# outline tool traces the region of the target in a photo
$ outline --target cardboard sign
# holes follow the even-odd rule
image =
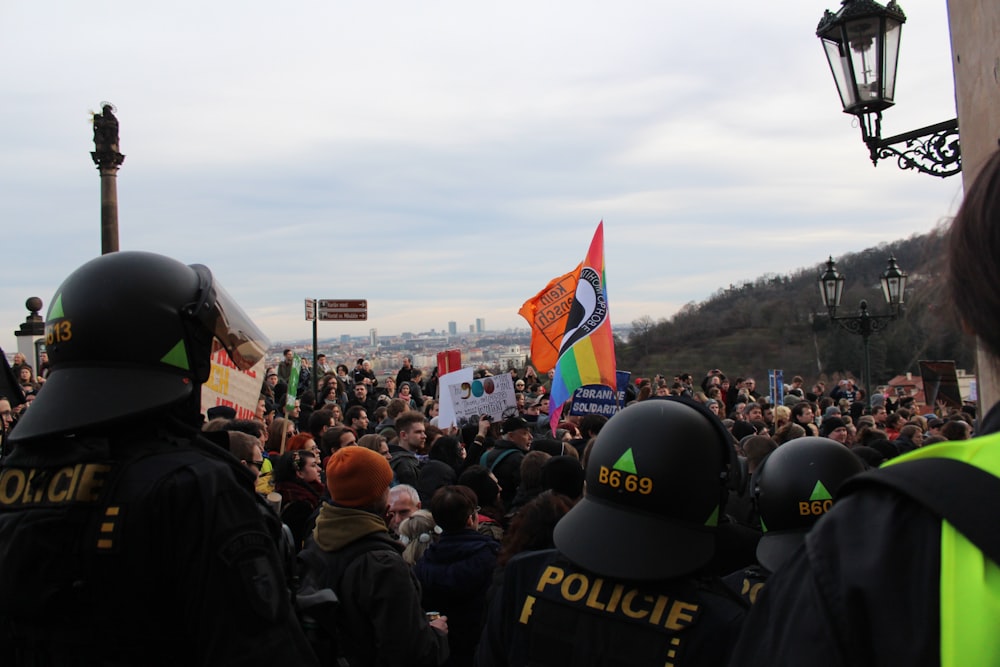
[[[507,418],[518,414],[513,379],[507,372],[499,375],[448,385],[448,391],[457,426],[461,427],[469,423],[479,423],[480,416],[487,415],[495,422],[499,422]]]
[[[211,373],[207,381],[202,385],[201,396],[202,414],[206,413],[209,408],[222,405],[234,408],[238,419],[252,419],[256,411],[265,369],[265,363],[263,359],[248,371],[241,371],[233,364],[224,348],[217,341],[213,341],[213,349],[211,359]]]

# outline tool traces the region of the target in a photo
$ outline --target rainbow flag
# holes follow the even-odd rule
[[[573,301],[560,348],[550,396],[550,425],[554,433],[562,412],[563,404],[571,397],[574,390],[585,385],[603,385],[616,389],[616,364],[613,337],[607,299],[604,256],[603,221],[600,221],[587,254],[581,265],[579,276]]]

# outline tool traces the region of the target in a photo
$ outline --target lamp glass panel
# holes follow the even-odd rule
[[[883,96],[886,101],[894,101],[894,93],[898,63],[899,48],[901,35],[901,23],[892,19],[886,19],[886,24],[884,48],[883,77],[884,85]]]
[[[848,41],[848,50],[853,68],[854,80],[858,102],[864,104],[878,102],[881,98],[881,71],[879,42],[881,38],[880,21],[877,17],[863,17],[845,23],[845,30]]]
[[[858,102],[850,72],[850,63],[842,46],[842,42],[829,39],[824,37],[822,41],[830,68],[844,109],[846,110],[854,106]]]

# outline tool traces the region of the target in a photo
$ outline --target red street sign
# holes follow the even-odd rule
[[[319,311],[319,319],[323,321],[332,320],[349,320],[362,321],[367,320],[367,309],[344,309],[334,310],[321,308]]]
[[[315,299],[305,299],[305,321],[313,321],[315,318]]]
[[[347,299],[322,299],[318,301],[320,309],[337,310],[367,310],[367,299],[357,299],[353,300]]]

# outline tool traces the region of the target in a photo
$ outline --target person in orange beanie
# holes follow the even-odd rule
[[[333,453],[326,464],[326,478],[331,500],[322,505],[313,531],[299,555],[302,588],[318,590],[330,587],[341,601],[338,621],[339,653],[351,666],[385,664],[440,665],[448,658],[447,618],[442,616],[429,620],[421,606],[419,585],[401,555],[403,546],[390,537],[384,520],[393,473],[386,459],[372,450],[361,447],[345,447]]]

